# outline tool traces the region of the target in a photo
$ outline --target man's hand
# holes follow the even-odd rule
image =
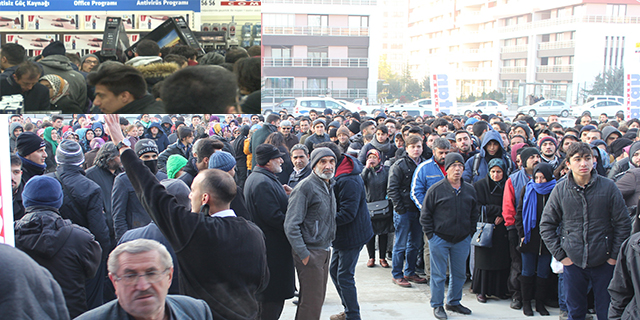
[[[290,195],[292,191],[292,188],[286,184],[284,184],[283,187],[287,196],[291,196]]]
[[[306,266],[308,264],[310,257],[311,256],[307,256],[307,257],[301,260],[303,264],[304,265]]]
[[[495,225],[499,225],[503,223],[504,221],[503,217],[501,216],[497,216],[494,222]]]
[[[562,266],[569,266],[573,264],[572,260],[568,257],[565,258],[561,260],[563,261],[559,261],[564,265]]]
[[[115,114],[105,114],[104,117],[106,126],[109,130],[111,133],[111,138],[114,144],[117,144],[125,139],[120,128],[119,119],[119,115]]]
[[[611,258],[607,260],[607,263],[613,266],[615,266],[617,262],[617,260]]]

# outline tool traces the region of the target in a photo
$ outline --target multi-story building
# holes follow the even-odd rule
[[[294,97],[327,95],[337,99],[352,99],[365,98],[375,102],[376,89],[378,54],[373,52],[377,41],[372,35],[376,27],[371,24],[375,19],[377,0],[267,0],[262,2],[262,13],[263,17],[262,38],[264,48],[263,63],[263,74],[265,85],[262,91],[263,105]]]
[[[380,58],[384,57],[391,71],[398,75],[402,74],[404,70],[408,65],[408,59],[409,55],[407,50],[408,44],[407,30],[408,6],[409,0],[379,0],[378,7],[379,6],[381,27],[380,33],[381,43]]]
[[[630,44],[640,25],[640,2],[633,0],[475,0],[410,0],[409,9],[410,65],[414,76],[421,77],[429,74],[432,68],[448,65],[451,73],[455,78],[459,96],[466,97],[496,90],[509,95],[520,104],[526,103],[525,97],[531,94],[564,99],[571,103],[580,102],[580,89],[588,89],[598,74],[609,69],[623,67],[624,47]]]

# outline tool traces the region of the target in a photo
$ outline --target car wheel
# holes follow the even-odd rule
[[[536,110],[533,109],[529,111],[528,114],[529,116],[534,117],[538,114],[537,113]]]
[[[582,114],[582,116],[586,115],[591,116],[591,113],[588,111],[584,111]]]
[[[569,116],[569,111],[567,110],[563,110],[561,113],[561,117],[565,117],[565,118]]]

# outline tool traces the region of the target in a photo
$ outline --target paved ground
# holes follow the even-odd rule
[[[434,319],[432,309],[429,304],[430,292],[428,284],[413,284],[413,288],[402,288],[392,283],[390,269],[383,268],[378,265],[373,268],[366,268],[368,256],[365,248],[361,253],[356,269],[356,283],[357,287],[362,319],[367,320],[397,319],[408,320],[414,320]],[[462,304],[468,307],[474,312],[468,316],[448,312],[449,319],[529,319],[533,318],[554,319],[558,317],[559,309],[549,308],[551,317],[542,317],[537,314],[533,317],[525,317],[520,310],[513,310],[509,308],[510,300],[490,300],[484,304],[477,302],[474,294],[469,293],[470,282],[466,282],[463,292]],[[326,297],[321,319],[326,320],[332,315],[344,311],[333,284],[329,278]],[[286,303],[281,319],[295,319],[296,306],[289,299]]]

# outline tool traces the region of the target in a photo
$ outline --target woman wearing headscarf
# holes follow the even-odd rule
[[[523,313],[527,316],[533,316],[531,301],[535,292],[535,309],[542,315],[549,315],[544,304],[546,294],[551,291],[548,279],[551,273],[551,255],[539,234],[539,226],[543,210],[548,198],[556,183],[553,173],[553,167],[546,163],[540,163],[534,167],[533,177],[522,191],[515,218],[515,223],[520,239],[520,250],[522,258],[522,272],[520,277],[521,291],[523,302]]]
[[[54,74],[47,74],[39,79],[40,83],[49,89],[50,102],[52,110],[59,111],[64,114],[78,114],[83,112],[79,105],[70,96],[69,89],[70,87],[67,81],[58,75]]]
[[[55,172],[57,165],[55,158],[56,151],[58,146],[58,135],[56,130],[52,127],[48,127],[44,129],[43,138],[45,141],[45,146],[46,146],[45,150],[47,154],[47,158],[45,159],[45,163],[47,167],[45,172]]]
[[[365,187],[367,203],[383,200],[387,199],[387,187],[389,171],[389,167],[385,166],[381,163],[381,156],[379,151],[375,149],[370,149],[367,154],[365,167],[361,174]],[[389,268],[389,265],[385,258],[386,254],[389,233],[394,232],[393,223],[393,217],[391,214],[388,218],[371,220],[374,233],[374,237],[366,244],[369,257],[367,267],[375,267],[375,251],[376,235],[378,239],[379,257],[380,265],[385,268]]]
[[[477,294],[477,300],[484,304],[487,300],[487,296],[495,296],[506,300],[508,291],[507,285],[511,262],[509,250],[508,234],[502,216],[502,203],[505,184],[508,177],[506,173],[507,167],[502,158],[494,158],[488,162],[488,175],[474,184],[478,202],[484,209],[487,221],[495,225],[492,238],[492,247],[475,247],[475,264],[471,290]]]
[[[97,121],[93,123],[92,124],[91,130],[93,131],[96,138],[101,138],[106,142],[110,141],[109,136],[105,133],[103,124],[101,122]],[[159,130],[161,130],[160,126],[158,125]],[[91,141],[90,139],[87,140]]]
[[[105,143],[101,138],[93,138],[90,142],[90,151],[89,151],[84,154],[85,156],[85,160],[82,166],[85,170],[89,169],[90,168],[94,165],[94,161],[100,149]]]
[[[238,186],[242,188],[244,187],[244,183],[247,178],[247,156],[244,152],[244,145],[246,140],[249,133],[250,127],[247,125],[243,125],[240,129],[240,133],[235,139],[233,143],[233,147],[235,152],[235,157],[237,165],[236,170],[236,177],[238,182]]]
[[[79,143],[83,149],[84,153],[91,151],[92,149],[90,145],[90,142],[95,138],[95,134],[93,130],[91,129],[84,129],[84,128],[78,130],[78,135],[80,139]]]

